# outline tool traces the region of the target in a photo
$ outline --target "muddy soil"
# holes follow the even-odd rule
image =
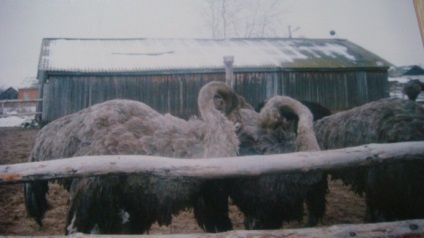
[[[56,184],[51,184],[48,198],[52,208],[47,212],[43,227],[39,227],[33,220],[27,218],[25,208],[23,197],[23,187],[21,183],[15,185],[0,185],[0,235],[29,235],[33,236],[46,235],[63,235],[65,228],[66,207],[67,193],[62,187]],[[344,186],[338,181],[329,181],[330,191],[327,197],[327,212],[320,226],[325,226],[337,224],[345,224],[362,223],[365,207],[363,199],[352,193],[348,188]],[[34,143],[38,130],[34,129],[12,128],[0,128],[0,164],[9,164],[26,162]],[[170,227],[161,227],[155,224],[149,234],[191,233],[201,233],[203,232],[197,225],[191,212],[187,211],[182,213],[174,218]],[[239,212],[235,206],[230,206],[230,216],[233,223],[234,229],[243,229],[243,214]],[[291,223],[289,224],[284,224],[284,227],[303,227],[303,223]]]

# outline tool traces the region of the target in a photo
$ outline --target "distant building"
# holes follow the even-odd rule
[[[225,81],[224,56],[234,56],[233,72],[234,78],[234,90],[254,106],[273,95],[288,95],[298,99],[317,102],[333,110],[343,110],[385,97],[389,97],[388,68],[392,65],[382,58],[347,40],[339,39],[258,38],[218,40],[212,39],[81,39],[47,38],[42,41],[37,77],[40,83],[39,97],[43,99],[37,111],[42,111],[41,122],[45,123],[103,101],[118,98],[132,99],[144,102],[161,113],[168,113],[185,118],[198,113],[197,106],[197,93],[203,85],[212,80]]]
[[[18,87],[18,99],[25,100],[29,100],[38,99],[38,82],[37,78],[33,78],[31,77],[29,78],[25,78],[22,82]]]
[[[0,94],[0,100],[8,100],[17,99],[18,97],[18,91],[12,87],[10,87],[4,91]]]
[[[389,70],[389,77],[394,78],[400,77],[417,76],[424,76],[424,69],[417,65],[408,65],[410,66],[391,67]]]

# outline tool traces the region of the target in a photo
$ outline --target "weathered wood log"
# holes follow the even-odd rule
[[[386,144],[373,144],[334,150],[315,152],[302,152],[262,156],[229,157],[225,158],[197,159],[181,159],[149,156],[131,155],[85,156],[48,161],[5,165],[0,166],[0,184],[18,183],[39,180],[44,180],[82,176],[92,176],[114,174],[143,173],[164,176],[193,176],[201,178],[216,178],[240,176],[255,176],[268,173],[279,172],[299,172],[319,169],[326,170],[330,169],[369,165],[385,161],[387,162],[402,159],[415,159],[424,157],[424,141],[417,142],[406,142]]]
[[[260,230],[262,231],[253,230],[249,231],[245,230],[236,230],[220,233],[179,234],[161,235],[91,235],[78,233],[65,237],[81,238],[100,238],[104,237],[115,238],[130,238],[141,237],[164,238],[168,237],[181,238],[222,238],[263,237],[293,237],[300,238],[313,237],[318,238],[331,237],[335,238],[356,237],[370,238],[393,237],[417,238],[424,237],[424,220],[408,220],[395,222],[391,222],[368,224],[362,224],[336,225],[327,227],[323,227],[299,229],[267,230]],[[66,236],[47,236],[50,237],[64,237]]]

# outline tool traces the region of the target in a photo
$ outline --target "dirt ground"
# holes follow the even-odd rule
[[[0,185],[0,235],[29,235],[33,236],[42,235],[63,235],[65,230],[66,202],[67,192],[63,188],[56,184],[51,184],[48,199],[53,208],[47,212],[43,227],[39,227],[33,220],[27,218],[23,198],[23,188],[21,184],[14,185]],[[327,211],[322,223],[320,226],[325,226],[337,224],[344,224],[361,223],[365,210],[363,199],[357,196],[350,191],[338,181],[330,181],[330,192],[327,197]],[[35,140],[38,130],[34,129],[12,128],[0,128],[0,164],[9,164],[26,162]],[[204,232],[197,226],[193,217],[192,212],[183,212],[174,218],[171,226],[167,227],[160,227],[155,224],[149,234],[191,233],[200,233]],[[243,215],[239,212],[235,206],[230,206],[230,216],[233,223],[234,229],[243,229]],[[292,223],[290,224],[284,224],[284,227],[302,227],[304,224]]]

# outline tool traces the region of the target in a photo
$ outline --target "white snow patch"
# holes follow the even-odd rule
[[[316,57],[320,57],[318,53],[326,54],[324,55],[335,58],[341,56],[354,61],[356,58],[352,55],[348,53],[348,48],[340,45],[327,43],[323,46],[318,45],[314,46],[304,47],[299,47],[299,49],[303,50],[308,52]]]
[[[37,88],[38,86],[38,82],[37,78],[33,77],[28,77],[23,80],[22,81],[18,87],[18,89],[31,88]]]
[[[23,122],[28,121],[26,120],[33,118],[31,117],[22,117],[14,116],[10,116],[8,117],[0,118],[0,127],[20,127]]]
[[[401,83],[403,84],[408,82],[409,80],[410,82],[410,79],[403,77],[389,77],[388,80],[390,82],[394,82]]]
[[[34,115],[29,115],[21,116],[18,114],[23,113],[35,113],[37,107],[33,106],[29,106],[27,107],[5,107],[0,113],[2,117],[0,117],[0,127],[20,127],[25,122],[29,122],[29,123],[34,119]]]

